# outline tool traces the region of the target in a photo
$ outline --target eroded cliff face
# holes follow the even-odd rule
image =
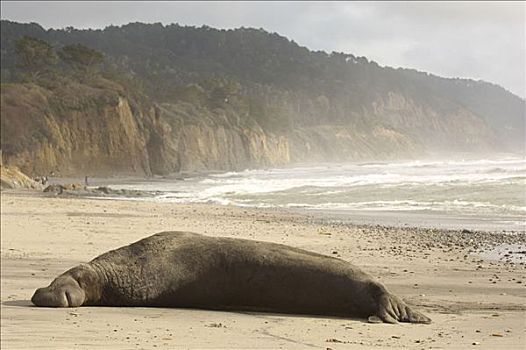
[[[360,130],[352,125],[326,125],[314,127],[301,128],[291,132],[291,159],[296,162],[325,162],[379,160],[407,158],[415,158],[423,153],[418,144],[406,136],[394,130],[379,126],[375,127],[371,130]]]
[[[52,173],[62,176],[81,175],[97,176],[120,175],[145,175],[217,170],[222,171],[282,166],[293,163],[380,160],[423,157],[430,154],[449,152],[477,152],[494,149],[496,142],[494,132],[482,119],[465,108],[445,104],[438,110],[430,105],[422,105],[400,94],[392,92],[378,98],[372,104],[363,106],[360,118],[350,118],[346,122],[332,123],[321,117],[318,125],[305,125],[274,132],[264,129],[256,122],[232,107],[212,109],[185,102],[154,104],[145,100],[137,101],[117,86],[106,83],[96,85],[72,84],[52,91],[32,84],[12,84],[2,88],[2,151],[5,164],[16,166],[29,175],[46,175]]]
[[[354,111],[359,117],[349,117],[347,123],[329,123],[313,126],[296,128],[290,134],[291,161],[353,161],[421,158],[432,155],[440,155],[445,156],[452,153],[470,153],[475,154],[485,152],[489,153],[499,148],[495,133],[483,120],[469,110],[458,105],[453,105],[447,101],[439,101],[433,105],[441,107],[436,109],[432,104],[425,105],[399,93],[389,92],[370,103],[362,105],[361,112]]]
[[[242,122],[236,112],[231,110],[227,111],[222,110],[210,111],[203,108],[199,108],[187,103],[165,104],[159,107],[161,118],[169,126],[161,140],[157,140],[157,144],[163,144],[163,153],[167,156],[157,160],[154,168],[159,172],[165,172],[182,171],[186,172],[212,170],[238,170],[253,167],[279,166],[290,163],[289,141],[285,135],[278,135],[274,133],[266,132],[256,124],[246,125]]]
[[[127,100],[114,91],[92,88],[85,86],[69,86],[67,96],[61,96],[37,86],[16,84],[2,89],[2,146],[4,162],[18,167],[26,173],[35,175],[49,174],[53,172],[62,176],[81,174],[91,175],[106,174],[134,174],[147,175],[151,174],[144,134],[140,129],[136,117],[131,111]]]
[[[290,162],[289,147],[287,137],[264,132],[259,126],[245,127],[226,120],[218,122],[213,114],[201,119],[198,110],[188,115],[190,106],[168,109],[155,106],[142,106],[116,91],[80,86],[70,87],[65,97],[64,91],[52,92],[34,85],[21,85],[17,84],[2,89],[2,146],[4,163],[20,167],[27,174],[38,175],[54,173],[61,176],[80,175],[145,175],[212,170],[227,170],[284,165]]]
[[[475,153],[490,152],[497,148],[497,139],[494,131],[487,125],[483,119],[469,110],[458,105],[453,105],[447,101],[438,101],[440,109],[418,104],[413,100],[395,92],[389,92],[386,96],[373,102],[371,107],[367,112],[370,118],[378,120],[387,127],[396,130],[415,142],[423,153],[470,152]]]

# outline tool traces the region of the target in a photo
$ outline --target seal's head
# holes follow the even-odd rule
[[[65,274],[58,277],[47,287],[37,289],[34,294],[31,300],[33,304],[37,306],[54,307],[76,307],[80,306],[85,302],[86,294],[77,281],[70,274]]]
[[[31,300],[34,305],[46,307],[77,307],[83,305],[96,305],[100,299],[102,290],[99,276],[91,266],[82,264],[59,276],[47,287],[37,289],[34,294]]]

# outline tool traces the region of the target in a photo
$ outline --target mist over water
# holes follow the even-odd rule
[[[312,211],[349,212],[369,212],[431,213],[480,217],[497,217],[504,223],[522,224],[526,215],[526,159],[505,159],[501,160],[438,161],[420,161],[385,163],[373,163],[329,165],[232,172],[172,181],[165,180],[114,186],[118,188],[137,189],[151,191],[163,191],[155,200],[182,203],[213,203],[252,207],[279,207]]]

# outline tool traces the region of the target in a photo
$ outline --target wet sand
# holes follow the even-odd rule
[[[332,210],[312,210],[310,211],[304,210],[301,212],[313,215],[318,219],[342,222],[349,222],[357,224],[375,225],[376,224],[399,227],[412,227],[431,228],[451,230],[461,230],[465,229],[479,231],[487,231],[507,233],[513,233],[518,232],[525,233],[526,229],[526,218],[517,216],[508,216],[504,217],[483,215],[465,215],[430,211],[426,210],[412,211],[401,211],[343,210],[342,211]]]
[[[514,260],[501,254],[486,255],[489,248],[505,244],[513,250],[516,244],[525,244],[525,234],[494,234],[487,232],[467,232],[417,228],[338,224],[320,221],[312,216],[277,210],[242,209],[233,207],[55,197],[21,191],[1,193],[1,349],[140,349],[170,348],[185,349],[370,349],[422,349],[437,348],[460,349],[524,349],[526,325],[526,255],[515,251]],[[55,276],[80,263],[88,261],[102,253],[164,230],[187,230],[207,235],[237,237],[282,243],[342,258],[357,265],[383,282],[390,290],[433,319],[430,325],[397,324],[370,324],[363,320],[260,313],[214,311],[183,309],[93,307],[58,309],[33,307],[29,300],[35,289],[48,284]]]

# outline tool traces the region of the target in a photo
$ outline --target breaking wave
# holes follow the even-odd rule
[[[214,203],[226,205],[258,207],[300,208],[309,210],[372,211],[434,211],[458,214],[484,214],[501,216],[514,215],[524,216],[526,212],[526,159],[509,159],[499,160],[433,161],[418,161],[387,163],[371,163],[309,166],[300,167],[229,172],[174,181],[161,181],[115,186],[121,188],[163,192],[155,200],[166,202],[189,203]]]

